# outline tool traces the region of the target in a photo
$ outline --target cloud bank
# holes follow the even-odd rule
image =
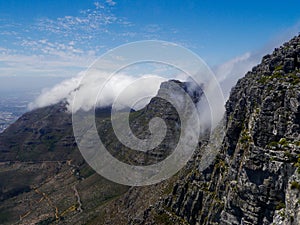
[[[99,77],[99,71],[86,77],[84,72],[79,73],[77,77],[66,80],[50,89],[45,89],[39,97],[33,102],[29,104],[28,108],[30,110],[55,104],[65,100],[68,104],[68,111],[71,112],[72,110],[75,112],[80,109],[87,111],[94,108],[95,104],[99,107],[106,107],[112,105],[118,98],[118,106],[121,108],[131,107],[129,108],[139,109],[144,106],[149,102],[151,97],[155,96],[160,86],[161,82],[166,81],[166,78],[154,75],[148,74],[139,77],[135,77],[125,74],[119,73],[108,79],[102,79],[110,76],[103,71]],[[132,105],[132,99],[134,97],[140,99],[136,104]],[[73,104],[75,96],[76,98],[76,104]]]
[[[247,52],[241,55],[227,61],[213,68],[214,73],[215,73],[219,83],[222,89],[225,99],[228,99],[231,89],[237,82],[242,77],[256,65],[260,63],[261,60],[264,55],[269,54],[277,47],[281,45],[285,42],[289,40],[297,34],[299,30],[300,26],[300,21],[293,26],[287,29],[283,30],[283,32],[273,38],[267,43],[262,48],[252,52]]]

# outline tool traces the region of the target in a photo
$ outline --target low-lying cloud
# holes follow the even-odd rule
[[[29,110],[30,110],[55,104],[66,100],[69,113],[73,110],[75,112],[81,109],[87,111],[94,108],[95,104],[99,107],[106,107],[112,105],[117,97],[118,99],[118,106],[122,108],[131,107],[138,109],[142,107],[148,103],[151,96],[155,96],[160,86],[161,82],[166,81],[166,78],[161,77],[149,74],[139,77],[135,77],[120,73],[113,76],[109,79],[103,79],[103,77],[109,77],[109,74],[105,74],[103,71],[99,77],[99,70],[98,73],[90,74],[86,78],[84,72],[81,72],[77,77],[66,80],[50,89],[44,90],[40,96],[33,102],[29,104]],[[136,104],[132,106],[132,96],[140,97],[140,101]],[[74,99],[76,96],[76,104],[74,104]]]
[[[105,107],[110,106],[114,103],[117,107],[132,108],[136,110],[145,106],[158,92],[161,82],[165,81],[169,79],[160,76],[148,74],[140,77],[136,77],[123,73],[117,73],[108,80],[109,74],[97,71],[86,76],[85,72],[82,72],[76,77],[66,80],[50,89],[44,90],[40,96],[28,106],[30,110],[58,103],[62,101],[66,101],[69,112],[75,112],[81,109],[87,111],[94,108],[95,104],[99,107]],[[246,53],[225,63],[214,69],[218,81],[222,89],[226,100],[230,91],[237,81],[240,78],[256,64],[258,63],[258,57],[250,53]],[[212,125],[210,121],[211,112],[206,103],[200,101],[197,107],[201,116],[201,123],[205,124],[205,127],[215,126],[223,116],[224,111],[224,107],[221,107],[218,113],[217,120]],[[180,74],[173,78],[182,81],[187,81],[187,77]],[[204,92],[215,92],[204,85]],[[73,103],[76,96],[76,104]],[[117,97],[118,103],[114,102]],[[205,105],[206,109],[202,109]]]

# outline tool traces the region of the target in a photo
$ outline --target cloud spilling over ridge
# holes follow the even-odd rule
[[[99,71],[91,74],[87,77],[83,71],[77,77],[68,79],[53,87],[53,88],[44,90],[40,96],[33,102],[29,104],[28,108],[30,110],[55,104],[62,101],[66,101],[68,104],[68,111],[71,112],[72,110],[75,112],[80,109],[87,111],[91,109],[96,105],[100,107],[104,107],[112,105],[117,97],[119,100],[118,105],[124,107],[133,107],[134,109],[138,109],[146,105],[149,101],[151,96],[155,96],[162,82],[166,80],[165,78],[149,74],[148,75],[144,75],[138,78],[120,73],[113,76],[109,79],[105,79],[105,77],[109,77],[109,74],[105,74],[105,72],[101,72],[101,76],[99,76]],[[135,106],[129,105],[132,101],[132,96],[136,96],[141,98],[139,102]],[[74,104],[74,99],[76,96],[76,104]]]
[[[94,109],[95,105],[99,107],[105,107],[112,106],[118,110],[125,108],[131,108],[138,110],[147,105],[153,97],[157,95],[159,89],[162,82],[172,79],[179,80],[182,82],[188,82],[188,90],[191,94],[199,87],[188,77],[181,73],[178,74],[172,78],[165,78],[157,75],[147,74],[140,77],[131,76],[125,73],[119,73],[115,74],[109,78],[110,74],[104,72],[92,71],[86,76],[85,72],[80,72],[78,76],[64,81],[50,89],[44,90],[42,94],[33,102],[29,104],[29,110],[31,110],[55,104],[63,101],[67,102],[67,108],[69,112],[76,112],[79,110],[89,111]],[[211,127],[215,127],[219,121],[223,117],[224,107],[220,104],[220,108],[214,121],[212,121],[210,108],[206,98],[203,98],[197,105],[202,132]],[[201,87],[206,95],[208,91],[215,92],[215,90],[210,90],[208,86],[204,84]],[[175,99],[179,101],[182,96],[176,96]]]
[[[292,38],[298,33],[300,26],[300,20],[295,25],[289,28],[282,31],[281,33],[274,37],[260,49],[253,52],[247,52],[241,55],[227,61],[213,68],[213,70],[222,89],[225,99],[228,99],[230,92],[231,88],[237,83],[238,79],[242,78],[242,77],[256,65],[260,63],[263,56],[270,53],[277,47],[281,45],[286,42]]]
[[[77,77],[65,80],[60,83],[49,89],[44,89],[40,95],[32,102],[28,105],[28,109],[31,110],[55,104],[63,100],[67,100],[75,89],[77,88],[81,79],[81,75],[77,76]]]
[[[50,89],[46,90],[33,102],[29,106],[30,110],[54,104],[65,100],[68,104],[68,112],[75,111],[82,109],[87,111],[93,108],[96,104],[101,107],[111,106],[113,103],[120,107],[138,109],[142,108],[149,103],[150,99],[156,95],[159,89],[161,82],[171,79],[149,74],[138,77],[131,76],[126,73],[117,73],[108,80],[109,74],[97,71],[86,77],[84,72],[79,73],[77,77],[66,80]],[[258,63],[259,59],[256,55],[247,53],[223,64],[214,69],[217,79],[221,86],[225,98],[227,98],[231,89],[240,78],[256,64]],[[204,102],[199,102],[198,109],[201,116],[201,123],[208,127],[210,126],[210,109],[204,109],[208,104]],[[225,109],[221,107],[217,115],[217,121],[214,121],[213,126],[217,124],[219,120],[223,115]],[[173,79],[177,79],[181,81],[188,81],[189,79],[181,74],[177,74]],[[138,103],[133,106],[133,99],[141,99]],[[215,91],[207,88],[204,91],[213,93]],[[118,104],[115,104],[116,97],[119,101]],[[74,97],[76,97],[76,104],[74,104]],[[149,79],[154,77],[156,79]]]

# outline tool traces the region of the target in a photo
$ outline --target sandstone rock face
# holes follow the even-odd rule
[[[196,160],[186,169],[185,173],[175,184],[172,192],[154,207],[153,213],[168,222],[172,221],[177,224],[300,224],[300,182],[299,177],[300,167],[300,36],[286,43],[271,54],[264,57],[261,64],[255,67],[242,78],[232,90],[226,106],[224,121],[225,137],[221,140],[220,152],[212,165],[203,171],[199,171],[199,166]],[[145,218],[144,223],[149,224],[155,223],[156,216]],[[201,150],[198,155],[194,158],[201,158]]]

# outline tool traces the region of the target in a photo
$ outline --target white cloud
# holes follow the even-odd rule
[[[28,108],[31,110],[37,108],[48,106],[63,101],[67,101],[67,108],[69,112],[76,112],[80,109],[86,111],[92,110],[95,106],[95,104],[99,107],[107,107],[113,105],[118,110],[125,108],[132,108],[136,110],[140,109],[147,105],[153,97],[157,95],[161,82],[166,81],[166,78],[151,74],[146,74],[139,77],[135,77],[126,73],[118,73],[107,79],[110,75],[105,72],[93,70],[94,71],[89,71],[88,76],[85,72],[81,72],[77,77],[66,80],[50,89],[44,90],[42,94],[33,102],[29,104]],[[198,102],[197,108],[199,111],[199,118],[201,122],[202,132],[212,125],[215,126],[224,113],[223,108],[218,112],[219,116],[215,121],[211,121],[211,113],[206,100]],[[172,79],[180,79],[181,81],[185,81],[189,78],[179,73],[178,75]],[[189,90],[191,91],[195,90],[195,85],[189,85]],[[178,102],[183,97],[181,96],[174,97]]]
[[[77,87],[81,78],[80,76],[66,80],[50,89],[45,89],[42,93],[34,102],[29,104],[29,109],[33,109],[35,108],[42,107],[50,105],[55,104],[66,98]]]
[[[244,54],[236,57],[220,65],[216,66],[213,70],[217,77],[218,81],[219,81],[226,99],[229,97],[230,92],[231,88],[235,85],[237,81],[241,78],[256,65],[260,63],[261,60],[264,55],[272,53],[273,49],[281,45],[285,42],[289,40],[298,33],[300,25],[300,21],[293,26],[293,27],[286,29],[267,43],[267,44],[257,51],[244,53]]]
[[[225,99],[229,98],[229,94],[231,89],[236,83],[239,78],[243,77],[246,73],[252,69],[252,67],[259,63],[260,59],[260,57],[258,57],[248,52],[240,56],[234,58],[214,68],[214,71],[217,77],[217,79],[221,86]]]
[[[106,3],[111,6],[117,5],[115,4],[117,3],[112,0],[106,0]]]
[[[162,29],[160,25],[156,24],[149,24],[145,26],[144,30],[149,33],[156,33],[160,31],[162,30],[160,29]]]
[[[0,76],[19,75],[34,73],[35,76],[38,72],[42,76],[72,76],[87,67],[92,62],[110,46],[116,46],[133,40],[142,39],[158,39],[162,35],[171,33],[166,28],[156,24],[152,24],[143,26],[138,26],[124,18],[114,14],[114,7],[117,3],[112,0],[102,0],[94,3],[94,8],[81,10],[75,15],[67,15],[57,18],[52,19],[48,18],[39,18],[32,24],[27,25],[4,20],[3,31],[2,30],[4,41],[10,43],[10,48],[0,49],[1,72]],[[18,30],[18,36],[13,30]]]
[[[0,76],[10,76],[14,75],[19,76],[29,75],[34,76],[34,75],[41,76],[57,76],[68,77],[73,76],[80,71],[84,69],[96,58],[95,53],[91,51],[80,54],[77,54],[77,52],[73,52],[69,53],[65,51],[61,51],[53,49],[50,47],[45,47],[41,50],[47,54],[43,55],[27,55],[19,54],[5,50],[0,51],[0,61],[1,65],[0,70]],[[53,55],[48,55],[50,53]]]
[[[108,9],[116,4],[113,0],[109,0],[102,2],[94,2],[95,8],[93,9],[88,9],[80,11],[79,15],[73,16],[68,15],[54,19],[44,18],[38,20],[37,24],[39,31],[45,31],[49,34],[50,32],[56,35],[60,35],[62,39],[73,37],[80,42],[91,39],[91,37],[96,39],[98,34],[104,33],[108,31],[107,26],[111,24],[116,24],[123,25],[127,22],[125,18],[119,18]]]
[[[88,77],[85,76],[85,72],[81,72],[77,77],[66,80],[51,89],[45,90],[43,92],[34,102],[30,103],[29,108],[30,110],[37,108],[55,104],[63,100],[67,101],[69,106],[68,111],[76,111],[80,109],[89,110],[93,108],[95,104],[95,100],[103,84],[105,85],[97,102],[98,106],[103,107],[112,105],[118,95],[120,100],[118,104],[119,107],[132,107],[131,103],[133,97],[142,98],[138,105],[135,107],[140,108],[144,106],[149,102],[149,96],[155,96],[159,88],[161,82],[167,79],[153,75],[144,75],[139,78],[120,73],[115,75],[109,80],[105,79],[110,76],[104,72],[96,71],[89,73]],[[76,95],[76,105],[73,105],[73,100]],[[147,81],[151,78],[151,82]],[[142,99],[146,96],[148,98]]]
[[[254,53],[248,52],[240,56],[234,58],[214,68],[214,71],[217,77],[217,79],[221,85],[225,98],[228,98],[231,88],[236,84],[237,80],[244,76],[254,66],[259,63],[263,55],[270,53],[273,48],[277,46],[277,42],[273,42],[273,44],[269,44],[265,47],[258,51]],[[65,82],[49,91],[44,93],[39,99],[43,100],[38,100],[30,107],[39,107],[45,104],[53,103],[62,100],[62,95],[66,99],[71,103],[70,99],[73,97],[74,92],[71,91],[71,89],[75,90],[76,88],[75,82],[77,78],[74,80],[70,80]],[[131,82],[133,82],[132,78],[125,74],[121,74],[110,81],[109,85],[111,86],[110,91],[106,90],[102,101],[104,105],[108,105],[112,103],[112,99],[116,96],[112,93],[119,93],[118,91],[121,87],[125,87]],[[90,93],[96,94],[97,86],[97,82],[99,85],[99,81],[95,77],[89,80],[90,84],[88,83],[84,84],[84,88],[79,88],[82,90],[75,92],[80,93],[82,105],[78,107],[82,107],[88,109],[94,103],[89,101]],[[179,78],[182,80],[186,80],[186,76],[180,76],[183,74],[178,74],[175,78]],[[55,102],[51,97],[48,102],[44,99],[49,95],[54,95]],[[281,41],[281,43],[288,38],[291,38],[286,36],[279,38]],[[164,68],[157,68],[157,72],[164,71]],[[139,90],[135,90],[137,95],[141,94]],[[57,95],[53,94],[57,90],[60,94]],[[72,94],[65,95],[65,91]],[[147,89],[147,88],[142,87],[141,85],[142,89]],[[59,91],[61,88],[62,92]]]

